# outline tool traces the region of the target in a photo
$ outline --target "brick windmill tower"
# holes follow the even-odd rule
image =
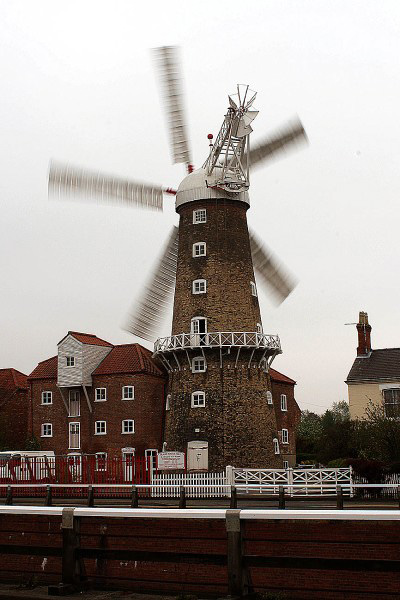
[[[154,342],[161,316],[175,290],[171,337],[155,340],[154,353],[164,365],[169,376],[166,409],[165,442],[168,450],[187,451],[189,468],[218,469],[230,464],[249,467],[280,467],[279,443],[268,372],[271,362],[281,351],[279,336],[264,334],[258,299],[254,268],[262,282],[267,283],[281,301],[291,292],[292,283],[248,228],[246,215],[250,205],[248,192],[250,167],[254,167],[276,152],[306,137],[299,121],[269,137],[250,150],[249,139],[252,129],[250,124],[259,113],[252,107],[256,96],[247,86],[237,86],[237,94],[229,96],[229,106],[216,140],[209,134],[210,152],[201,169],[194,170],[188,149],[176,49],[170,47],[157,50],[164,86],[174,161],[186,163],[188,173],[176,191],[155,186],[139,184],[59,165],[51,166],[49,183],[51,192],[85,193],[91,197],[107,198],[148,208],[161,209],[164,193],[176,195],[175,209],[179,216],[179,227],[173,229],[158,265],[134,308],[127,329],[139,337]]]

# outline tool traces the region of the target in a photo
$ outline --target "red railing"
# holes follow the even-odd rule
[[[0,460],[0,484],[18,484],[22,485],[37,484],[75,484],[78,489],[80,484],[105,484],[98,490],[107,490],[107,486],[111,484],[118,484],[125,485],[128,494],[130,486],[150,483],[151,475],[151,460],[139,457],[115,457],[107,458],[97,455],[74,455],[70,456],[44,457],[43,456],[33,457],[22,456],[18,459]],[[0,496],[5,496],[7,488],[4,486],[0,488]],[[61,491],[73,490],[74,486],[70,488],[57,488]],[[33,489],[28,487],[24,491],[21,487],[21,493],[30,490],[30,496]],[[109,488],[110,493],[116,493],[115,489]]]

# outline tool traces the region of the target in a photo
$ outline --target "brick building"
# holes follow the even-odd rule
[[[28,416],[29,412],[28,395],[28,384],[26,375],[12,368],[0,369],[0,444],[5,449],[19,449],[25,447],[28,435]]]
[[[58,355],[41,362],[28,377],[30,402],[30,430],[40,441],[42,450],[53,450],[57,454],[90,454],[114,456],[148,456],[161,448],[163,421],[165,409],[165,375],[151,357],[151,352],[138,344],[113,345],[93,335],[70,331],[58,344]]]
[[[290,378],[274,369],[270,368],[271,390],[272,400],[275,408],[275,412],[278,430],[278,436],[277,440],[284,468],[293,467],[296,463],[296,429],[301,417],[301,411],[294,397],[294,387],[297,383]]]

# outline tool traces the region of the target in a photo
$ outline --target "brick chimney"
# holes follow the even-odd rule
[[[359,312],[359,321],[357,325],[358,337],[357,357],[366,357],[370,355],[371,349],[371,327],[368,322],[368,314],[365,312]]]

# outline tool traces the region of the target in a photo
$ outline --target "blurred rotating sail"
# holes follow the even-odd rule
[[[249,159],[250,167],[253,168],[260,165],[264,161],[276,153],[286,150],[291,145],[296,143],[307,142],[308,139],[303,126],[299,119],[296,119],[280,129],[275,134],[269,135],[256,145],[251,148],[249,152]]]
[[[268,287],[279,304],[285,300],[288,295],[292,292],[297,283],[289,273],[279,264],[277,260],[271,252],[257,237],[254,232],[250,230],[249,233],[251,250],[254,268],[259,277]]]
[[[65,197],[78,196],[90,200],[95,200],[106,203],[129,205],[155,210],[162,211],[163,207],[163,191],[161,187],[127,180],[81,169],[58,163],[51,163],[50,167],[48,184],[50,197]]]
[[[178,250],[178,229],[175,225],[171,232],[168,240],[164,248],[161,259],[148,282],[141,296],[134,306],[127,322],[124,328],[131,333],[143,339],[153,342],[156,338],[159,331],[159,326],[163,318],[165,309],[167,308],[175,287]]]
[[[191,159],[189,149],[185,115],[181,82],[181,70],[179,56],[179,48],[172,46],[167,47],[161,47],[153,49],[157,61],[163,88],[165,108],[167,115],[170,133],[170,141],[173,158],[173,163],[186,163],[189,167],[191,164]]]

